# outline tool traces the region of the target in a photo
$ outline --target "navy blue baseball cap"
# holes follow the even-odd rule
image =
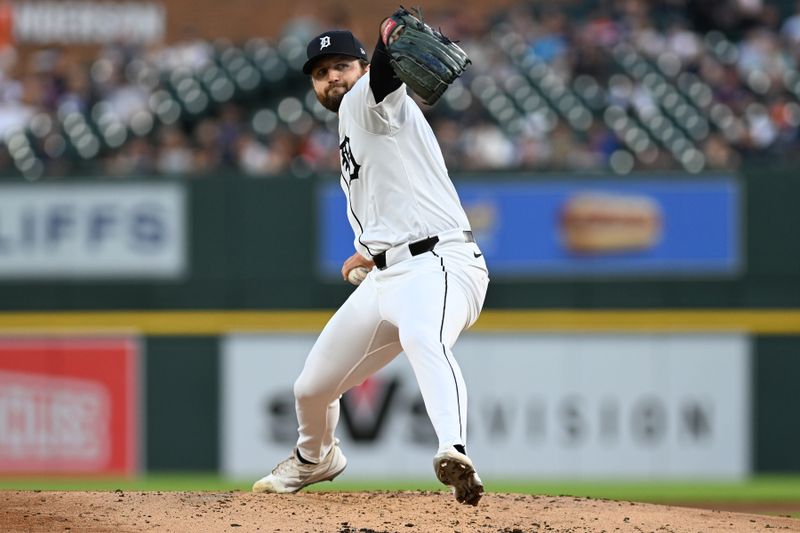
[[[307,60],[303,67],[304,74],[310,74],[314,63],[318,58],[329,55],[344,55],[368,61],[366,50],[363,45],[350,31],[344,30],[332,30],[323,33],[311,40],[307,47]]]

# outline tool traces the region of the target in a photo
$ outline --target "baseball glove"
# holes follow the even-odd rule
[[[404,82],[429,105],[433,105],[445,91],[464,71],[471,62],[463,50],[453,41],[423,22],[421,14],[418,8],[415,15],[402,7],[385,20],[381,27],[383,39],[390,57],[390,62],[397,77]]]

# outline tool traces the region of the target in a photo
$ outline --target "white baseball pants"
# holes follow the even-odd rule
[[[294,385],[294,390],[299,427],[298,449],[303,458],[315,463],[331,449],[339,416],[339,400],[342,394],[385,366],[402,351],[406,353],[417,379],[427,411],[439,441],[439,450],[458,444],[466,445],[467,393],[463,377],[451,349],[461,332],[476,321],[483,305],[488,283],[488,276],[485,262],[476,243],[439,243],[433,251],[408,258],[381,270],[374,268],[327,323],[308,356],[303,370]]]

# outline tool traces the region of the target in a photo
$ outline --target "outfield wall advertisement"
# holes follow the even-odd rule
[[[690,179],[648,177],[637,179],[511,181],[495,179],[457,183],[457,188],[477,241],[484,253],[492,278],[585,277],[728,277],[738,274],[742,268],[742,224],[740,183],[731,177],[694,177]],[[337,186],[331,184],[320,189],[318,228],[321,248],[319,269],[323,276],[336,277],[343,261],[353,253],[353,233],[347,221],[345,197]]]
[[[137,469],[138,415],[138,345],[129,338],[26,338],[0,337],[0,474],[132,474]]]
[[[177,279],[185,273],[187,260],[187,227],[184,189],[178,184],[150,184],[10,185],[0,186],[0,278],[27,278],[50,279],[76,278],[91,279],[116,278]]]
[[[506,478],[554,477],[625,478],[742,478],[750,472],[750,440],[749,339],[743,335],[505,335],[473,333],[464,335],[455,350],[469,388],[469,449],[484,476]],[[231,477],[253,477],[267,472],[291,451],[297,434],[291,385],[301,371],[305,356],[315,340],[312,335],[231,335],[222,344],[222,471]],[[347,474],[359,478],[417,478],[429,476],[436,440],[410,367],[403,355],[343,397],[338,435],[349,461]]]

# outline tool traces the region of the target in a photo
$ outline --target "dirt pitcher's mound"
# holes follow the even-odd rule
[[[313,532],[333,533],[421,532],[425,533],[484,532],[521,533],[570,532],[574,533],[763,531],[769,529],[800,532],[800,521],[796,519],[581,498],[499,494],[486,494],[478,507],[462,506],[446,492],[301,493],[294,495],[261,495],[242,492],[211,493],[207,492],[52,492],[0,491],[0,531],[94,532],[119,531],[129,532],[150,531],[198,532],[213,531]]]

